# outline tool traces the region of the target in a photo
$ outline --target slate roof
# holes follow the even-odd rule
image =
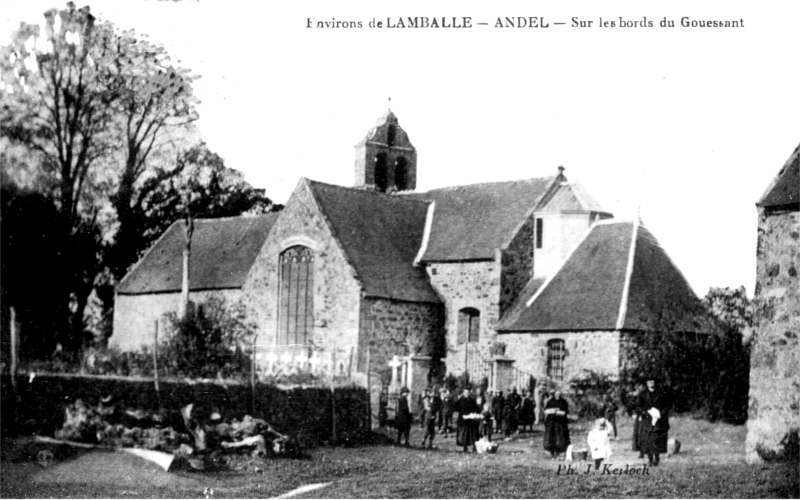
[[[422,193],[402,193],[402,197],[436,202],[428,242],[420,262],[435,262],[481,260],[494,259],[496,250],[510,241],[519,226],[538,203],[551,185],[564,177],[553,176],[524,180],[477,184],[437,189]]]
[[[366,296],[380,297],[415,302],[437,303],[442,302],[431,286],[424,268],[414,265],[414,260],[422,242],[429,203],[407,197],[332,185],[308,180],[308,185],[348,259],[355,269]]]
[[[575,250],[570,254],[557,272],[541,286],[531,286],[526,288],[498,325],[497,330],[503,332],[533,332],[626,330],[651,331],[667,327],[675,331],[705,333],[716,331],[714,324],[685,279],[647,228],[633,222],[596,223]],[[635,234],[635,245],[630,245]]]
[[[197,290],[241,288],[251,267],[279,214],[269,213],[264,215],[195,220],[190,261],[190,290]],[[182,274],[182,257],[185,244],[183,221],[175,221],[136,265],[130,270],[117,287],[118,294],[135,294],[179,292],[181,288]]]
[[[798,145],[783,167],[772,181],[756,205],[768,208],[772,208],[783,207],[796,209],[800,202],[800,145]]]

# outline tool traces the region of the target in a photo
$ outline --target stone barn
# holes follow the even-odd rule
[[[748,413],[746,451],[748,462],[780,456],[791,446],[797,447],[798,430],[800,430],[800,349],[798,338],[800,334],[800,281],[797,276],[800,265],[800,146],[798,146],[757,203],[758,217],[758,237],[755,300],[756,306],[755,326],[751,349],[750,390]]]
[[[560,383],[587,367],[615,374],[619,368],[620,345],[627,332],[647,329],[657,308],[675,304],[688,331],[703,331],[704,323],[692,310],[697,301],[682,276],[645,228],[629,223],[608,223],[611,217],[578,182],[569,181],[561,167],[551,175],[532,179],[458,186],[417,193],[418,154],[393,112],[388,111],[355,148],[355,186],[336,186],[302,178],[279,214],[197,222],[191,265],[191,299],[200,303],[206,296],[220,295],[243,304],[258,331],[258,364],[262,373],[325,367],[358,383],[389,384],[411,384],[413,393],[426,384],[431,364],[457,376],[467,371],[473,380],[486,379],[495,387],[526,386],[530,376],[552,378]],[[118,286],[112,344],[130,350],[152,342],[155,321],[165,313],[177,310],[181,278],[182,231],[180,222],[172,226]]]

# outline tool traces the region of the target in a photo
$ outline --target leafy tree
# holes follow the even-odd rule
[[[711,287],[702,301],[708,310],[725,328],[728,334],[737,335],[747,338],[749,330],[753,327],[754,315],[754,303],[746,297],[746,289],[742,286],[736,289]]]
[[[58,211],[56,222],[58,230],[58,267],[52,281],[63,287],[64,299],[55,312],[63,346],[72,350],[80,344],[83,310],[92,287],[98,264],[94,250],[85,254],[91,240],[95,239],[98,208],[94,166],[110,149],[109,137],[115,96],[104,84],[105,70],[112,57],[113,28],[106,23],[96,23],[88,8],[78,9],[71,2],[64,11],[50,10],[45,13],[45,23],[41,26],[23,23],[13,35],[11,44],[0,49],[0,90],[4,95],[0,113],[0,134],[14,143],[24,145],[35,157],[34,161],[52,180],[44,185],[52,190],[52,198]]]
[[[712,338],[708,346],[710,362],[709,379],[715,389],[714,396],[709,402],[708,415],[713,419],[722,419],[742,424],[747,418],[749,391],[750,354],[749,338],[754,323],[754,303],[747,298],[745,288],[741,287],[736,289],[712,287],[702,301],[720,324],[720,334]]]
[[[192,83],[195,79],[186,69],[169,66],[170,59],[163,47],[155,45],[127,30],[115,38],[115,49],[118,55],[109,71],[113,74],[108,85],[117,95],[119,141],[124,147],[123,167],[117,181],[116,192],[110,197],[116,212],[118,224],[111,267],[115,278],[120,279],[137,258],[140,247],[139,241],[146,222],[145,200],[163,182],[181,173],[182,168],[154,168],[147,164],[153,153],[174,153],[171,142],[182,136],[191,122],[197,119]]]

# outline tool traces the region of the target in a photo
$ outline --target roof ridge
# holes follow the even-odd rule
[[[638,236],[638,231],[640,223],[638,216],[633,223],[633,229],[631,235],[631,240],[626,270],[625,279],[623,287],[616,325],[616,330],[621,330],[624,325],[624,321],[627,313],[627,305],[629,298],[629,292],[630,284],[633,272],[635,252],[637,247],[636,244]]]
[[[330,187],[350,192],[359,193],[363,193],[366,195],[380,197],[384,199],[390,199],[408,201],[416,203],[422,203],[429,204],[431,200],[424,200],[411,198],[407,198],[397,195],[416,194],[420,194],[410,190],[408,191],[401,191],[391,194],[373,190],[364,189],[356,187],[340,186],[342,185],[333,184],[306,178],[306,179],[310,186],[314,184],[326,187]]]
[[[213,217],[209,217],[195,218],[193,222],[227,221],[229,220],[242,219],[254,219],[269,216],[273,216],[278,214],[281,212],[266,212],[268,213],[250,214],[242,214],[234,216]],[[177,219],[176,222],[181,220],[183,219]]]
[[[523,179],[510,180],[506,181],[494,181],[459,185],[436,188],[421,192],[403,192],[397,194],[404,194],[423,195],[435,191],[439,191],[454,190],[474,187],[493,186],[516,183],[539,181],[552,179],[558,176],[547,176]]]

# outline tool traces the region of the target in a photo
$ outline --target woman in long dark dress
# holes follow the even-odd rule
[[[477,402],[472,398],[468,389],[464,389],[463,393],[456,401],[454,405],[454,409],[458,414],[457,421],[456,444],[463,447],[465,454],[470,446],[476,451],[475,443],[479,438],[479,430],[481,409]],[[472,416],[477,414],[479,418],[467,418],[467,416]]]
[[[395,425],[398,431],[396,444],[399,446],[402,444],[407,447],[410,446],[409,437],[413,418],[408,401],[409,389],[405,387],[402,387],[400,396],[397,401],[395,416]]]
[[[568,403],[563,399],[560,391],[556,391],[554,397],[549,400],[545,406],[545,422],[544,449],[550,452],[552,458],[556,458],[560,453],[564,453],[570,444],[570,440],[567,417],[568,411]]]
[[[647,381],[647,387],[639,397],[639,408],[642,419],[640,423],[640,451],[648,456],[648,460],[651,465],[658,466],[660,462],[660,454],[667,453],[668,440],[670,400],[666,391],[656,387],[656,381],[652,378]]]

